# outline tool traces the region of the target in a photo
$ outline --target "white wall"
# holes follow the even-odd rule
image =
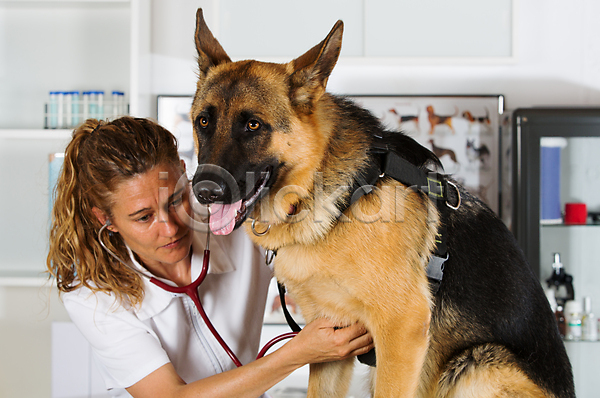
[[[329,91],[344,94],[505,94],[507,109],[534,106],[571,105],[600,105],[600,25],[597,21],[600,10],[600,3],[596,0],[515,0],[516,12],[516,60],[509,64],[473,64],[436,62],[382,61],[369,59],[359,62],[341,59],[331,77],[328,85]],[[218,0],[176,0],[165,2],[153,0],[153,10],[151,90],[153,94],[193,94],[195,86],[195,52],[193,39],[195,9],[202,7],[210,28],[219,39]],[[323,39],[331,27],[330,24],[311,25],[307,20],[306,29],[322,32]],[[268,21],[262,20],[250,29],[267,29]],[[318,42],[313,40],[305,44],[306,50]],[[256,43],[256,54],[260,51],[260,43]],[[402,17],[398,17],[398,25],[402,24]],[[294,18],[289,13],[285,18]],[[473,18],[486,18],[482,15]]]

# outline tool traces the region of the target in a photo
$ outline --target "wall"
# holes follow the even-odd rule
[[[55,289],[51,289],[47,286],[41,288],[40,284],[36,286],[10,286],[0,285],[0,397],[28,397],[32,398],[50,397],[51,385],[51,325],[53,321],[67,321],[69,317],[57,297]]]
[[[600,24],[595,20],[600,13],[600,3],[595,0],[576,0],[568,2],[557,0],[515,0],[516,12],[516,60],[510,64],[494,63],[466,64],[458,62],[450,64],[440,61],[425,63],[420,62],[367,59],[360,61],[341,58],[329,81],[328,91],[345,94],[505,94],[507,108],[560,105],[600,105],[600,46],[596,45],[600,33]],[[153,0],[151,90],[153,94],[193,94],[195,86],[195,52],[193,41],[195,10],[202,6],[208,25],[219,39],[219,21],[216,15],[218,0],[175,0],[169,3]],[[323,39],[333,24],[333,22],[314,25],[306,22],[307,29],[321,31]],[[249,23],[248,29],[268,29],[268,22],[261,21],[256,27]],[[312,47],[317,41],[306,41],[305,49]],[[262,44],[256,43],[257,54]],[[398,16],[398,24],[402,25],[402,17]],[[485,18],[484,14],[474,18]]]

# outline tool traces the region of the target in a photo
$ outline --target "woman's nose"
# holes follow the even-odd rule
[[[172,236],[176,235],[179,229],[179,224],[175,214],[169,214],[164,218],[159,220],[159,225],[160,233],[164,236]]]

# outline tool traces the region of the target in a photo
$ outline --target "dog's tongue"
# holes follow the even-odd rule
[[[210,228],[213,234],[218,235],[228,235],[233,231],[236,223],[235,219],[237,212],[241,207],[242,201],[240,200],[232,204],[211,204],[210,224]]]

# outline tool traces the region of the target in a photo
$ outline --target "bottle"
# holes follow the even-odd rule
[[[593,312],[592,313],[592,308],[591,297],[584,297],[584,313],[582,319],[582,339],[586,341],[598,341],[598,321]]]
[[[97,108],[97,119],[100,120],[104,119],[104,91],[96,91],[95,94],[96,94]]]
[[[553,273],[546,281],[548,288],[555,290],[555,298],[558,305],[565,306],[566,301],[574,299],[574,291],[572,281],[573,280],[572,276],[566,273],[562,264],[561,261],[560,253],[554,253],[553,256],[554,260],[552,265],[553,269]]]
[[[90,91],[89,94],[90,95],[89,100],[89,117],[100,120],[104,118],[104,91]]]
[[[83,91],[82,94],[82,115],[83,121],[84,121],[93,116],[90,115],[90,113],[91,91]]]
[[[59,91],[51,91],[49,94],[48,127],[51,129],[63,128],[63,92]]]
[[[72,100],[72,107],[71,114],[72,112],[71,126],[69,127],[75,127],[79,125],[81,121],[82,116],[81,113],[81,104],[80,95],[79,91],[73,91],[71,92]]]
[[[49,101],[47,111],[47,128],[56,129],[58,125],[58,119],[57,121],[58,113],[58,92],[54,91],[49,91]]]
[[[567,325],[565,340],[577,341],[581,340],[582,334],[582,306],[581,302],[573,300],[568,300],[565,305],[565,317]]]
[[[555,313],[556,318],[558,326],[559,333],[562,338],[566,338],[566,322],[564,313],[563,308],[563,306],[557,306],[557,309]]]
[[[61,125],[65,128],[69,128],[73,127],[72,124],[72,103],[73,99],[71,91],[66,91],[64,92],[63,93],[63,99],[64,113],[63,111],[64,120]]]
[[[112,118],[115,118],[126,115],[125,105],[124,92],[118,91],[112,91],[112,97],[113,105]]]

